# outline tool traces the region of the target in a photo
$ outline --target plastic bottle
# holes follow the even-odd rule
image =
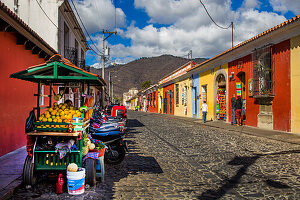
[[[56,193],[58,194],[62,194],[64,191],[63,192],[64,188],[64,181],[63,174],[59,174],[57,183],[56,184]]]

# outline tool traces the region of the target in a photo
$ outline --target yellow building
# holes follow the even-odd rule
[[[175,97],[174,115],[179,116],[190,117],[191,115],[191,95],[190,78],[188,77],[187,79],[181,80],[176,83],[175,82],[174,95]]]
[[[300,95],[299,91],[300,81],[300,52],[300,34],[299,36],[291,38],[290,41],[291,48],[290,51],[290,62],[291,70],[290,68],[291,78],[291,132],[298,133],[300,133]]]
[[[222,119],[227,121],[228,117],[228,80],[228,63],[223,64],[223,65],[215,67],[214,69],[210,69],[206,71],[199,73],[199,107],[200,119],[202,119],[202,113],[201,106],[205,100],[208,106],[207,121],[211,120]],[[223,107],[225,115],[222,115],[222,110],[220,113],[220,104],[224,104]],[[223,99],[220,98],[223,97]]]
[[[160,113],[163,113],[163,88],[158,88],[158,111],[156,112]]]

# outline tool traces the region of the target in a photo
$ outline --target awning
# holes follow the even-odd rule
[[[70,61],[64,58],[60,55],[56,54],[50,58],[47,62],[39,65],[30,67],[25,70],[15,73],[11,74],[9,78],[15,78],[19,79],[47,85],[53,84],[54,85],[58,85],[72,82],[76,83],[77,82],[89,84],[91,86],[105,86],[106,84],[105,80],[101,76],[86,71],[73,65]]]

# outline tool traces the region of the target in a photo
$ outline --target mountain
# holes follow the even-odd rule
[[[192,60],[184,58],[180,57],[176,57],[171,55],[161,55],[163,56],[145,58],[145,57],[139,59],[123,65],[119,65],[111,66],[105,68],[105,78],[107,85],[108,83],[109,71],[112,78],[114,94],[116,97],[121,98],[124,92],[128,92],[129,89],[135,87],[141,89],[141,85],[144,81],[149,80],[154,84],[158,82],[162,78],[173,71]],[[90,72],[101,75],[101,69],[98,69],[91,67]],[[200,63],[206,60],[206,58],[198,58],[192,59],[195,63]]]

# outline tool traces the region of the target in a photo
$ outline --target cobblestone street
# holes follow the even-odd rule
[[[130,152],[122,163],[116,166],[106,166],[105,183],[97,183],[96,187],[86,188],[86,192],[79,196],[71,196],[66,193],[59,195],[55,194],[55,178],[53,182],[45,177],[33,189],[26,189],[22,185],[16,190],[12,199],[36,198],[41,199],[300,199],[300,146],[296,145],[238,133],[210,127],[196,122],[196,119],[186,118],[187,119],[172,116],[129,111],[129,132],[127,139]]]

